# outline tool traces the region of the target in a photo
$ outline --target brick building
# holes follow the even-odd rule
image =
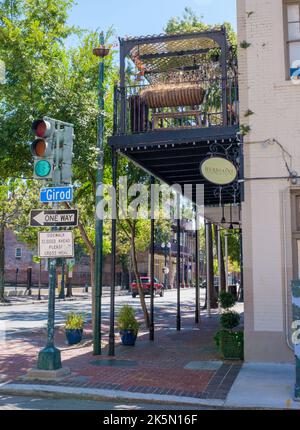
[[[28,279],[28,272],[31,268],[31,281],[33,285],[38,285],[39,279],[40,264],[35,263],[33,259],[37,254],[37,250],[30,249],[26,244],[19,241],[13,231],[7,229],[5,232],[5,283],[11,285],[27,285]],[[89,260],[88,256],[83,255],[73,269],[72,278],[73,285],[81,285],[90,284],[90,275]],[[45,259],[41,261],[41,281],[43,285],[48,285],[48,267],[47,260]]]
[[[19,241],[14,233],[10,230],[5,230],[5,282],[9,285],[27,285],[28,279],[28,270],[32,269],[31,272],[32,285],[38,285],[39,278],[40,264],[34,263],[33,259],[37,254],[37,250],[29,249],[26,244]],[[161,282],[166,281],[171,287],[175,287],[176,271],[176,247],[173,236],[172,240],[171,248],[167,248],[168,252],[166,256],[161,244],[157,244],[155,258],[155,277]],[[191,274],[194,273],[194,236],[187,232],[182,235],[182,268],[181,272],[183,285],[190,285],[194,281]],[[90,263],[88,255],[82,255],[75,265],[72,271],[72,284],[75,286],[81,286],[90,285]],[[120,262],[118,262],[116,275],[117,285],[128,287],[134,276],[133,271],[131,266],[122,272],[122,268]],[[138,265],[141,275],[147,276],[150,272],[150,260],[149,251],[138,253]],[[111,256],[107,255],[104,259],[103,272],[103,286],[109,286],[111,281]],[[41,281],[43,285],[48,285],[48,272],[47,259],[41,261]],[[163,269],[166,265],[170,271],[166,280]]]

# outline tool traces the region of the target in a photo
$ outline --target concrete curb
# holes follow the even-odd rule
[[[48,303],[48,299],[40,299],[42,300],[33,299],[26,301],[19,302],[15,302],[12,298],[14,296],[8,297],[7,298],[11,300],[9,303],[0,303],[0,308],[3,307],[18,306],[22,306],[30,304],[46,304]],[[74,296],[70,298],[60,299],[56,298],[56,303],[65,302],[69,302],[82,301],[82,300],[86,301],[91,300],[91,297],[87,296]],[[116,292],[116,296],[125,296],[129,294],[121,292]],[[110,297],[109,293],[105,293],[104,295],[103,293],[103,297]]]
[[[74,398],[90,400],[133,400],[137,402],[162,403],[166,404],[179,405],[203,406],[217,408],[224,408],[225,401],[219,400],[209,400],[175,396],[149,394],[141,393],[135,393],[123,391],[119,391],[100,389],[96,389],[69,387],[58,387],[49,385],[4,383],[0,385],[0,394],[23,396],[33,396],[57,398]]]
[[[232,404],[227,401],[212,399],[200,399],[185,397],[137,393],[100,389],[96,389],[69,387],[58,387],[49,385],[29,384],[15,384],[10,381],[0,384],[0,394],[20,396],[25,396],[45,398],[74,398],[82,400],[104,401],[113,400],[134,401],[137,403],[162,404],[168,405],[210,407],[213,409],[232,410],[287,410],[287,408],[256,406],[252,405],[248,406],[244,405]]]
[[[20,302],[15,302],[12,300],[8,303],[4,304],[0,304],[0,308],[2,306],[19,306],[31,304],[47,304],[49,300],[45,299],[38,300],[36,299],[31,299],[31,300]],[[88,297],[77,297],[75,296],[71,298],[61,299],[57,299],[56,297],[56,303],[63,302],[71,302],[84,300],[88,300]]]

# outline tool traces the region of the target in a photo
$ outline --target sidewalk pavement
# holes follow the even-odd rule
[[[225,402],[225,407],[236,407],[243,408],[248,407],[253,408],[257,407],[269,409],[300,409],[300,401],[293,401],[294,387],[296,378],[295,371],[295,365],[290,364],[254,363],[245,363],[242,368]]]
[[[108,320],[103,321],[103,355],[95,357],[92,353],[92,327],[87,327],[82,344],[75,346],[67,346],[63,328],[56,328],[56,345],[61,349],[63,366],[70,368],[71,374],[63,379],[53,381],[24,379],[27,370],[35,366],[38,352],[45,343],[46,333],[42,330],[20,335],[6,341],[5,347],[1,348],[0,367],[1,371],[0,382],[0,394],[32,395],[37,396],[75,397],[83,399],[125,399],[137,402],[144,401],[164,403],[169,404],[183,404],[224,408],[235,408],[300,409],[300,404],[292,401],[295,368],[291,365],[277,365],[243,364],[239,362],[223,362],[214,344],[213,337],[218,327],[218,314],[215,310],[211,319],[202,314],[201,324],[196,326],[193,320],[191,307],[187,306],[182,308],[182,332],[177,332],[174,328],[176,324],[176,313],[170,311],[168,315],[162,313],[156,322],[155,342],[150,342],[148,333],[142,331],[134,348],[121,345],[119,336],[116,336],[117,343],[114,357],[107,357],[108,329]]]

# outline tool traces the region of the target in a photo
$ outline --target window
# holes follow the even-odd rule
[[[20,248],[16,248],[15,251],[15,258],[17,259],[21,259],[22,255],[22,249]]]
[[[296,73],[300,68],[300,1],[286,1],[286,11],[285,15],[286,23],[286,30],[287,52],[287,59],[289,70],[289,75],[290,77]]]

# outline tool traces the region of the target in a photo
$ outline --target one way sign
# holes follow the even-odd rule
[[[30,226],[34,227],[49,226],[57,227],[62,226],[78,226],[78,210],[32,210],[30,214]]]

